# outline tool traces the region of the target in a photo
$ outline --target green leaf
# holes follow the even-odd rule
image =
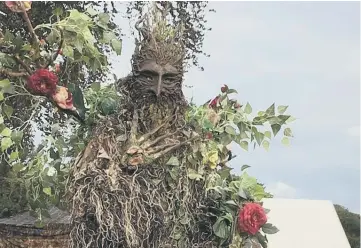
[[[178,158],[173,156],[173,157],[170,158],[166,164],[166,165],[179,166],[180,164]]]
[[[248,151],[248,142],[246,141],[241,141],[240,145],[241,147],[242,148],[247,151]]]
[[[252,130],[254,134],[256,140],[259,146],[260,146],[264,138],[264,134],[260,132],[259,133],[256,127],[252,127]]]
[[[43,192],[47,195],[51,196],[52,195],[51,188],[49,187],[45,187],[47,188],[43,188]]]
[[[0,80],[0,86],[1,88],[5,88],[10,86],[10,83],[9,79],[2,79],[4,80]]]
[[[264,134],[264,136],[270,139],[271,139],[271,132],[270,131],[266,131]]]
[[[228,237],[229,233],[229,229],[227,224],[223,217],[219,217],[213,226],[213,228],[214,234],[220,238],[225,239]]]
[[[26,51],[30,51],[32,48],[33,47],[29,44],[25,44],[25,46],[24,44],[21,50]]]
[[[21,163],[16,163],[16,164],[12,166],[12,170],[16,173],[20,172],[24,167],[25,166]]]
[[[98,12],[92,8],[90,7],[86,9],[86,11],[90,16],[94,16],[98,14]]]
[[[0,116],[0,124],[3,124],[4,122],[3,116]]]
[[[271,127],[274,135],[275,137],[281,128],[281,125],[277,124],[272,124]]]
[[[2,136],[8,137],[11,136],[12,130],[10,130],[10,129],[6,127],[5,130],[4,128],[0,134]]]
[[[266,111],[266,115],[270,116],[274,116],[275,114],[275,104],[272,104]]]
[[[287,120],[286,122],[287,124],[292,122],[296,120],[296,118],[292,116],[290,116]]]
[[[283,113],[287,110],[288,106],[283,106],[281,105],[277,107],[278,113],[281,114],[285,114]]]
[[[57,16],[59,16],[63,15],[63,9],[59,7],[57,9],[56,7],[53,11],[53,14]]]
[[[63,53],[65,56],[70,58],[74,58],[74,54],[73,47],[72,47],[68,45],[63,48]]]
[[[282,125],[292,116],[288,115],[280,115],[277,117],[281,120],[280,121],[278,124]]]
[[[274,234],[278,232],[279,230],[278,228],[274,226],[270,223],[267,223],[262,226],[262,231],[266,234]]]
[[[55,168],[53,167],[47,167],[49,168],[47,174],[49,177],[50,177],[54,176],[57,172]]]
[[[202,175],[201,175],[196,171],[193,169],[189,168],[188,171],[188,175],[189,179],[194,180],[199,180],[203,178]]]
[[[13,151],[10,155],[10,161],[13,161],[18,159],[19,157],[19,153],[17,151]]]
[[[103,34],[103,42],[109,44],[114,40],[117,40],[118,39],[114,33],[113,32],[105,31]]]
[[[238,92],[234,89],[228,89],[227,94],[232,94],[233,93],[238,94]]]
[[[286,146],[290,144],[289,138],[285,137],[283,137],[281,141],[283,145],[287,145]]]
[[[45,224],[44,223],[43,221],[39,220],[37,220],[34,224],[35,227],[38,228],[43,228]]]
[[[110,16],[108,14],[104,13],[100,13],[98,16],[99,18],[99,22],[100,20],[101,24],[105,25],[109,23],[110,19]]]
[[[235,135],[236,135],[236,133],[235,129],[231,126],[226,126],[225,130],[228,134]]]
[[[242,171],[247,170],[245,169],[252,167],[248,165],[242,165],[241,170]]]
[[[258,240],[262,247],[263,248],[267,248],[267,240],[265,236],[264,236],[259,232],[257,232],[256,235],[257,240]]]
[[[98,82],[95,82],[90,85],[92,86],[90,86],[93,91],[98,92],[100,90],[101,86],[102,85]]]
[[[3,101],[4,99],[4,97],[3,92],[0,92],[0,101]]]
[[[13,145],[13,143],[11,139],[12,138],[7,137],[3,137],[5,138],[2,138],[1,143],[1,147],[3,153],[6,149],[7,149]]]
[[[252,112],[252,108],[250,104],[249,105],[248,101],[245,107],[245,112],[246,114],[250,114]]]
[[[269,149],[270,143],[266,140],[264,140],[262,144],[265,150],[268,151],[269,151]]]
[[[292,132],[290,128],[285,128],[284,133],[284,135],[289,137],[293,137]]]
[[[16,143],[18,144],[21,143],[23,136],[23,131],[13,131],[11,135],[11,139]]]
[[[86,109],[85,106],[83,93],[79,86],[75,84],[68,84],[69,90],[72,93],[73,97],[73,103],[75,108],[81,113],[85,112]]]
[[[116,53],[117,55],[121,55],[122,53],[122,42],[120,40],[116,39],[112,40],[112,47]]]

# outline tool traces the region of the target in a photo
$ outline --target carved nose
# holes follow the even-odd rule
[[[161,93],[161,86],[162,82],[162,78],[161,74],[158,78],[158,80],[156,88],[156,96],[158,97]]]

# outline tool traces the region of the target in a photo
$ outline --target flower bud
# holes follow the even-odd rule
[[[228,90],[228,86],[227,85],[223,85],[225,86],[221,87],[221,91],[222,93],[226,93]]]

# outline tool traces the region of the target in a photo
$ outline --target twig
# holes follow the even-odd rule
[[[18,64],[19,63],[31,76],[32,72],[31,69],[22,61],[18,55],[15,55],[14,57]]]
[[[24,5],[25,4],[21,3],[20,6],[23,12],[21,14],[27,25],[28,29],[31,34],[34,43],[38,43],[38,37],[36,35],[33,27],[30,20]]]
[[[52,57],[46,67],[47,68],[56,60],[58,56],[61,51],[64,41],[64,36],[63,31],[64,30],[60,29],[60,33],[61,39],[57,50],[55,56],[52,56]]]
[[[16,72],[10,71],[6,69],[2,68],[0,68],[0,76],[1,74],[6,75],[10,77],[21,77],[26,76],[29,74],[26,72]]]

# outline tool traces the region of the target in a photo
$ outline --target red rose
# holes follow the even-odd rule
[[[221,92],[224,93],[228,91],[228,86],[227,85],[223,85],[225,86],[221,87]]]
[[[32,90],[35,94],[46,95],[44,96],[52,95],[56,90],[58,79],[56,75],[52,72],[46,69],[39,69],[36,71],[31,75],[27,78],[27,87]]]
[[[213,108],[216,107],[219,100],[219,96],[218,96],[212,100],[209,104],[209,107]]]
[[[255,235],[259,230],[267,221],[267,217],[265,212],[263,208],[260,204],[254,203],[248,203],[244,205],[244,206],[240,211],[239,213],[238,220],[239,229],[243,232],[249,233],[250,234]]]
[[[72,95],[71,92],[69,92],[67,88],[62,86],[58,86],[55,93],[52,96],[53,99],[61,109],[74,110],[75,110],[75,107],[73,105]]]

